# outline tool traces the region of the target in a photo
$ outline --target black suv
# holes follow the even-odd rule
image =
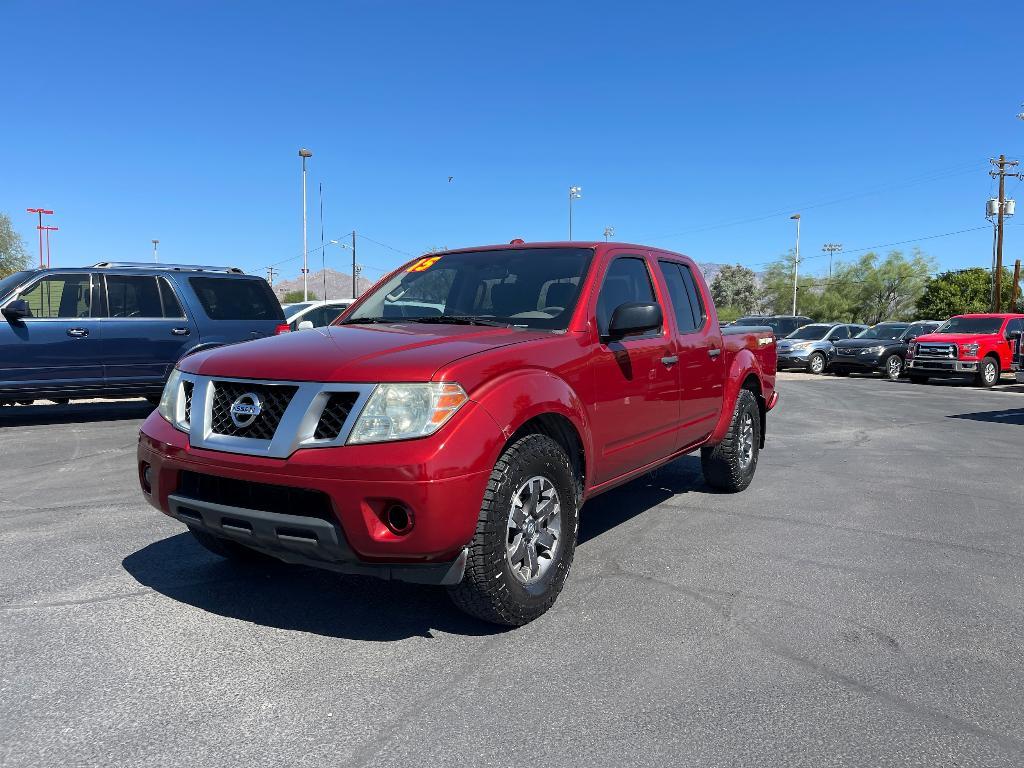
[[[835,342],[831,358],[831,371],[838,376],[845,376],[852,372],[873,374],[878,373],[892,380],[898,380],[904,372],[907,352],[911,342],[919,336],[933,332],[941,325],[941,321],[925,320],[912,323],[902,322],[883,322],[867,329],[854,338]]]

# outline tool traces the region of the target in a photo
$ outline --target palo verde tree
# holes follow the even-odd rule
[[[27,269],[29,265],[29,257],[23,240],[13,227],[12,221],[8,215],[0,212],[0,278],[21,270]]]
[[[970,268],[944,272],[929,281],[916,306],[916,316],[920,318],[944,319],[957,314],[990,312],[991,308],[992,287],[992,273],[986,268]],[[1010,306],[1012,290],[1012,273],[1004,268],[1002,282],[1002,306],[1009,311],[1014,311]],[[1018,301],[1018,312],[1021,305]]]
[[[734,314],[736,317],[753,313],[756,307],[758,290],[756,276],[753,270],[737,264],[724,266],[716,275],[710,286],[712,297],[720,315],[724,312],[728,314]]]
[[[287,291],[281,299],[281,304],[300,303],[306,301],[302,289]],[[311,291],[308,294],[308,301],[317,301],[317,295]]]

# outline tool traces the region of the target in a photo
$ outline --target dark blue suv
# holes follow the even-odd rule
[[[19,272],[0,280],[0,404],[47,399],[62,403],[71,398],[140,395],[157,400],[170,370],[181,357],[196,350],[287,332],[283,311],[267,282],[237,269],[183,265],[103,262],[87,268],[60,268]]]

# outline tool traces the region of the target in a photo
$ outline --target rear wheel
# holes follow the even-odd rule
[[[998,361],[993,357],[989,356],[984,358],[980,363],[978,372],[975,377],[975,382],[976,386],[987,388],[993,387],[998,381],[1000,376],[1000,369]]]
[[[894,354],[887,357],[884,367],[884,373],[890,380],[897,381],[902,375],[904,363],[902,358],[898,354]]]
[[[824,372],[826,365],[826,360],[825,355],[819,352],[815,352],[810,357],[808,361],[808,372],[815,375],[819,375]]]
[[[755,473],[759,452],[761,427],[760,414],[756,398],[750,390],[740,390],[729,429],[724,439],[717,446],[701,448],[701,464],[705,481],[715,489],[730,492],[740,492],[749,485]]]
[[[573,560],[578,526],[577,480],[566,453],[555,440],[541,434],[529,434],[519,439],[507,448],[496,464],[486,490],[474,537],[470,543],[465,575],[461,583],[448,589],[451,600],[462,610],[485,621],[510,626],[520,626],[537,618],[553,605],[563,586]]]

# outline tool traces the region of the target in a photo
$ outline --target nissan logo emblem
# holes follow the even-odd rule
[[[258,395],[250,392],[239,396],[231,405],[229,411],[231,419],[235,426],[239,428],[244,428],[249,426],[258,418],[262,411],[262,404]]]

